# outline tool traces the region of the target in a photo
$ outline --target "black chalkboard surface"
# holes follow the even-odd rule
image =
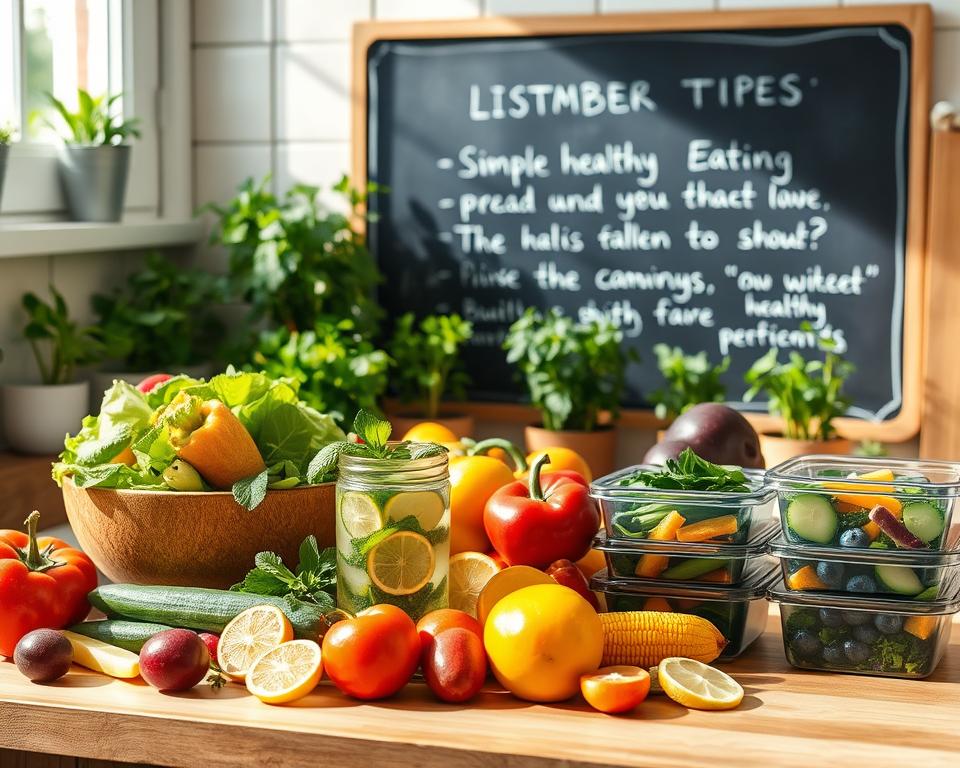
[[[586,319],[602,314],[618,322],[643,361],[631,367],[625,407],[645,407],[644,395],[662,384],[651,348],[659,341],[733,360],[726,378],[732,401],[743,393],[742,374],[771,346],[816,356],[815,335],[799,329],[808,320],[858,367],[847,388],[855,403],[848,416],[881,421],[895,418],[903,404],[903,328],[911,37],[905,28],[893,24],[815,28],[627,33],[485,39],[381,40],[367,49],[367,177],[390,189],[369,200],[376,217],[369,240],[386,279],[379,296],[391,318],[403,313],[457,312],[474,322],[476,335],[465,357],[475,400],[517,401],[523,393],[500,348],[506,327],[528,306],[555,307]]]

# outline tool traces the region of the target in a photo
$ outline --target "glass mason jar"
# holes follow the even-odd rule
[[[354,613],[376,604],[388,603],[401,608],[415,621],[428,612],[448,606],[448,578],[450,531],[448,456],[444,454],[413,460],[340,455],[336,493],[337,591],[339,608]]]

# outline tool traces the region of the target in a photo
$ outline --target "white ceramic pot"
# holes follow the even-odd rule
[[[90,409],[92,413],[97,413],[103,398],[104,393],[110,388],[115,380],[123,380],[135,386],[143,379],[161,372],[165,372],[174,375],[183,373],[194,378],[204,378],[210,375],[213,367],[211,363],[202,363],[196,365],[179,367],[177,370],[161,371],[131,372],[109,371],[99,371],[94,373],[91,378],[90,403]]]
[[[88,414],[89,382],[82,382],[60,385],[7,385],[3,387],[3,422],[5,438],[13,450],[22,453],[40,455],[54,455],[62,451],[65,434],[79,431],[82,419]]]

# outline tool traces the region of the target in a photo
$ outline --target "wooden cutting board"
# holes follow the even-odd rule
[[[87,761],[32,762],[5,749],[174,766],[234,767],[321,766],[376,768],[423,768],[427,766],[701,766],[718,767],[823,766],[955,766],[960,752],[960,634],[948,654],[928,681],[910,681],[794,671],[783,658],[778,613],[772,608],[768,632],[738,661],[724,666],[747,690],[743,704],[736,711],[712,713],[686,710],[662,696],[652,697],[630,716],[610,717],[591,711],[580,700],[553,706],[532,705],[491,688],[468,706],[438,704],[422,684],[412,683],[395,699],[367,704],[346,699],[327,682],[292,707],[269,707],[252,698],[238,685],[215,691],[205,686],[183,694],[163,695],[141,683],[121,682],[79,669],[53,685],[35,686],[20,676],[11,662],[0,664],[0,766],[89,766]]]

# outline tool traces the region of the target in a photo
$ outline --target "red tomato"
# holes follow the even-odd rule
[[[424,654],[423,666],[426,683],[435,696],[444,702],[457,703],[465,702],[475,697],[484,684],[487,674],[487,659],[482,639],[469,629],[455,627],[443,631],[432,638]]]
[[[216,660],[219,642],[219,635],[208,632],[200,632],[199,636],[206,646],[212,660]]]
[[[482,641],[483,635],[483,627],[477,619],[462,611],[454,609],[438,609],[427,614],[420,619],[417,626],[423,650],[426,651],[430,643],[439,633],[452,628],[461,628],[474,632]]]
[[[136,385],[136,388],[142,393],[147,394],[160,385],[173,377],[169,374],[165,373],[158,373],[145,378]]]
[[[411,679],[419,664],[421,644],[416,626],[410,617],[397,607],[389,605],[376,605],[357,614],[354,619],[337,622],[324,636],[322,646],[322,658],[327,674],[340,691],[354,698],[369,700],[388,697],[400,690]]]

